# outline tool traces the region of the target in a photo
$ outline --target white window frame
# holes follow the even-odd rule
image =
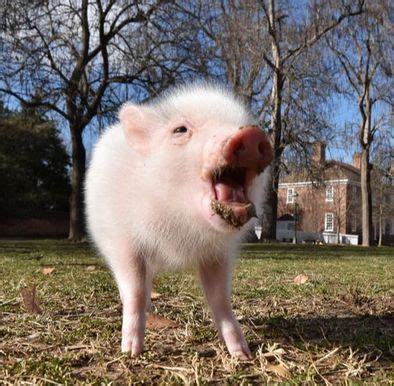
[[[326,202],[333,202],[334,200],[334,189],[333,185],[328,185],[326,188]]]
[[[324,228],[326,232],[333,232],[334,230],[334,214],[332,213],[325,213],[325,221]],[[329,217],[331,217],[331,228],[328,228],[329,221],[328,220]]]
[[[294,202],[295,195],[294,188],[288,188],[287,191],[287,196],[286,203],[289,204],[293,204]]]

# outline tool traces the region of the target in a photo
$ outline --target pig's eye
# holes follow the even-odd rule
[[[174,134],[183,134],[187,132],[188,132],[188,128],[184,126],[180,126],[180,127],[175,128],[173,131]]]

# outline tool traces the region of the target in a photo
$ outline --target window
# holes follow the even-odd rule
[[[334,193],[333,186],[331,185],[326,187],[326,201],[332,202],[334,197]]]
[[[334,218],[333,213],[325,213],[325,231],[332,232],[334,229]]]
[[[294,188],[288,188],[287,191],[287,201],[285,202],[290,203],[294,203],[294,199],[295,195],[294,192]]]

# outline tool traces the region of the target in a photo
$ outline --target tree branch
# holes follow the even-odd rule
[[[320,31],[315,34],[312,38],[308,39],[294,49],[289,50],[289,52],[283,58],[283,63],[284,63],[291,58],[296,56],[309,47],[316,43],[320,38],[339,25],[346,19],[350,17],[359,15],[364,12],[364,0],[360,0],[358,9],[355,11],[350,11],[344,14],[341,14],[336,20]]]
[[[55,105],[51,103],[47,102],[35,102],[29,101],[22,97],[18,94],[9,89],[0,88],[0,92],[2,92],[15,98],[24,104],[25,104],[30,107],[45,107],[52,110],[56,112],[65,118],[65,119],[69,120],[69,116]]]
[[[125,11],[133,5],[129,4],[120,11],[111,25],[109,32],[104,35],[102,41],[100,38],[100,43],[88,54],[87,58],[87,62],[90,62],[101,50],[102,43],[106,44],[115,36],[126,26],[132,23],[140,23],[149,20],[152,14],[157,10],[160,5],[164,0],[158,0],[155,4],[151,6],[149,10],[145,12],[138,11],[137,15],[124,19],[120,24],[116,26],[116,22]]]
[[[35,24],[34,28],[42,41],[46,50],[46,55],[50,63],[51,67],[61,78],[67,85],[69,81],[67,78],[56,64],[51,52],[51,50],[45,38],[38,27]]]

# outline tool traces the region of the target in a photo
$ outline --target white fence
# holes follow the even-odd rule
[[[335,233],[323,233],[323,236],[325,243],[330,244],[341,244],[358,245],[358,235],[346,234],[342,234],[340,233],[339,235]]]
[[[276,234],[276,240],[281,241],[293,241],[296,237],[297,243],[310,242],[323,242],[326,244],[339,244],[358,245],[358,235],[347,234],[325,233],[297,231],[295,234],[294,230],[282,229],[277,229]]]

